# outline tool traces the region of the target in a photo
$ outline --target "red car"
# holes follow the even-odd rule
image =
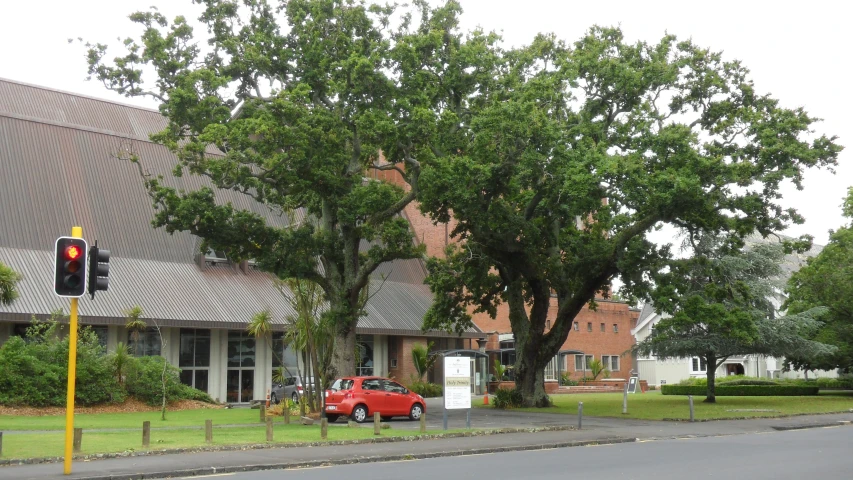
[[[407,416],[412,420],[419,420],[425,410],[425,401],[421,396],[410,391],[392,380],[380,377],[347,377],[336,380],[326,392],[325,405],[325,413],[329,422],[334,422],[341,416],[350,416],[354,422],[362,423],[378,411],[383,420],[396,416]]]

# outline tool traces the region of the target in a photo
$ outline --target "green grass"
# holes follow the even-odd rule
[[[704,397],[694,396],[694,410],[696,419],[715,419],[757,417],[769,417],[798,414],[810,414],[836,412],[847,412],[853,408],[853,392],[822,392],[819,396],[777,397],[717,397],[715,405],[703,403]],[[659,391],[652,391],[644,394],[631,394],[628,398],[628,415],[622,415],[623,394],[617,393],[550,395],[555,407],[543,409],[519,409],[520,411],[558,413],[577,416],[578,402],[583,402],[583,415],[605,417],[628,418],[654,420],[671,419],[689,419],[689,411],[688,400],[686,396],[661,395]],[[729,411],[728,410],[768,409],[774,412]]]
[[[141,443],[142,437],[141,428],[137,431],[111,432],[83,432],[81,454],[114,453],[137,451],[200,447],[206,447],[203,429],[152,430],[149,449],[143,449]],[[60,457],[64,455],[64,431],[38,434],[8,434],[3,437],[3,459],[37,458],[46,457]],[[213,446],[251,444],[267,444],[265,426],[259,424],[253,427],[213,428]],[[336,441],[391,437],[408,437],[421,435],[417,430],[405,430],[383,429],[380,436],[374,436],[372,424],[366,424],[359,428],[350,428],[344,425],[329,426],[327,441]],[[276,423],[274,427],[274,444],[291,443],[322,442],[319,425],[306,426],[295,424]],[[435,431],[427,433],[454,433],[466,430],[453,430],[447,432]]]
[[[159,427],[192,426],[203,426],[206,420],[212,420],[215,425],[260,424],[259,417],[259,411],[255,409],[239,408],[235,409],[204,409],[167,412],[167,421],[160,421],[160,411],[148,412],[104,414],[76,414],[74,420],[74,427],[89,429],[118,428],[141,428],[144,421],[150,421],[152,429]],[[0,415],[0,431],[17,430],[65,430],[65,415],[45,416],[16,416]]]

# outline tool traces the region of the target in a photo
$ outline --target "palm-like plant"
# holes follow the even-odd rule
[[[266,342],[279,364],[283,364],[280,352],[276,351],[272,344],[272,313],[267,309],[255,314],[250,321],[247,327],[247,332],[258,340],[262,339]],[[279,367],[272,370],[272,381],[275,383],[284,383],[285,377],[285,373],[283,367]]]
[[[494,369],[497,382],[501,382],[507,369],[507,367],[502,364],[499,359],[495,358],[494,361]]]
[[[128,346],[122,342],[118,342],[115,351],[112,353],[111,358],[115,374],[119,384],[122,384],[124,379],[124,371],[127,365],[132,361],[131,358]]]
[[[141,307],[137,305],[124,312],[127,320],[125,325],[126,329],[130,332],[130,336],[134,346],[134,354],[139,355],[139,342],[140,334],[147,329],[147,323],[143,320],[141,318],[143,311]]]
[[[21,275],[2,263],[0,263],[0,305],[10,305],[19,295],[16,286],[22,277]]]
[[[438,357],[434,356],[430,356],[428,351],[432,348],[433,344],[431,341],[428,345],[418,344],[412,348],[412,358],[419,380],[423,380],[424,377],[433,366]]]

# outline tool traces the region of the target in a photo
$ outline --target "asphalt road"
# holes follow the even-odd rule
[[[793,479],[845,479],[853,477],[853,457],[849,446],[853,443],[853,428],[847,427],[824,428],[732,436],[650,441],[638,443],[541,450],[384,463],[357,464],[299,470],[278,470],[216,475],[227,480],[271,480],[286,477],[293,480],[386,479],[426,480],[445,479],[546,479],[587,478],[598,480],[677,480],[707,478],[764,480]]]

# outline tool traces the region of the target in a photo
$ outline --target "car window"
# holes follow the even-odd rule
[[[334,391],[347,390],[351,389],[353,385],[353,380],[347,379],[337,379],[332,385],[330,389]]]
[[[389,392],[400,393],[406,393],[406,388],[401,385],[395,382],[391,381],[385,381],[385,390]]]
[[[382,390],[381,383],[380,385],[380,380],[376,379],[370,379],[362,381],[362,390]]]

